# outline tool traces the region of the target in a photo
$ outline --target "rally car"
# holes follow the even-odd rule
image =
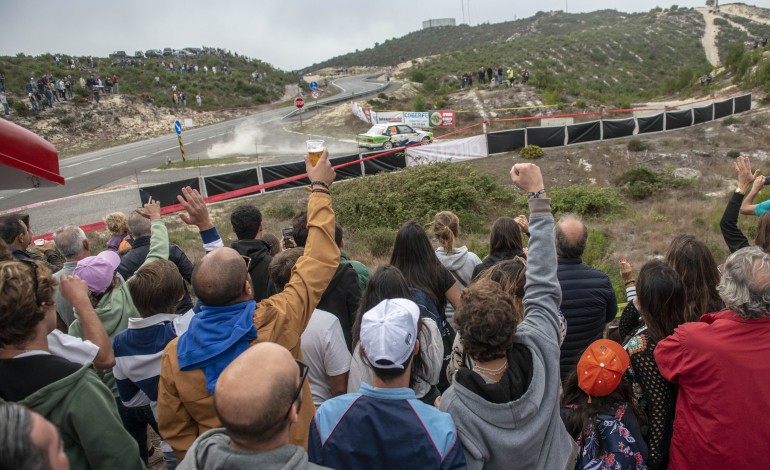
[[[431,142],[433,138],[433,133],[415,129],[408,125],[402,124],[378,124],[371,127],[366,133],[357,135],[357,142],[360,147],[371,149],[390,149],[420,142],[425,143]]]

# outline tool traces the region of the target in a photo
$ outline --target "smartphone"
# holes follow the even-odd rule
[[[293,240],[293,227],[282,228],[282,233],[284,240]]]

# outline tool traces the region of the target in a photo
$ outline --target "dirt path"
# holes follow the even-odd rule
[[[703,15],[705,22],[705,28],[704,35],[701,40],[708,61],[715,67],[720,65],[720,61],[718,51],[716,44],[716,39],[719,29],[714,23],[715,16],[708,7],[695,8]]]
[[[752,7],[746,5],[738,4],[729,4],[720,6],[720,10],[725,12],[731,15],[743,17],[759,23],[770,24],[770,18],[762,17],[756,14]]]

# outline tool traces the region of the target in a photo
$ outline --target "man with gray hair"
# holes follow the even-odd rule
[[[72,275],[77,265],[78,261],[90,256],[90,249],[89,242],[84,231],[76,225],[66,225],[55,230],[54,235],[54,243],[58,251],[65,259],[62,269],[54,273],[53,277],[58,281],[65,275]],[[74,320],[74,310],[72,305],[65,299],[62,296],[58,286],[55,291],[55,296],[56,310],[59,317],[68,327]]]
[[[62,440],[56,427],[41,415],[21,405],[11,402],[2,402],[0,406],[0,468],[9,469],[69,470],[69,461],[63,447]]]
[[[748,247],[731,254],[724,265],[718,290],[727,309],[701,317],[700,321],[685,323],[676,328],[674,334],[660,341],[653,353],[661,376],[679,387],[671,448],[669,468],[757,468],[767,464],[766,445],[770,438],[770,430],[766,418],[770,413],[770,300],[770,256],[758,247]]]
[[[583,264],[581,259],[586,247],[588,235],[587,228],[580,218],[572,214],[566,214],[561,217],[554,227],[555,240],[558,263],[557,275],[562,293],[561,311],[566,320],[567,332],[561,347],[560,367],[562,380],[576,367],[578,360],[589,344],[602,337],[605,325],[614,319],[617,313],[617,302],[614,290],[607,274],[593,267]]]

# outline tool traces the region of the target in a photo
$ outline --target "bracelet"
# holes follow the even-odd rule
[[[628,286],[629,284],[637,282],[634,280],[636,279],[631,279],[627,281],[624,281],[625,286]]]
[[[545,190],[544,188],[540,190],[535,192],[528,192],[528,198],[531,199],[539,199],[541,195],[545,194]]]
[[[313,181],[312,183],[311,181],[311,186],[319,185],[322,186],[328,190],[329,188],[329,187],[325,182],[321,181]]]
[[[318,189],[313,189],[312,188],[311,193],[321,193],[325,194],[330,195],[330,194],[329,190],[325,189],[317,188]]]

